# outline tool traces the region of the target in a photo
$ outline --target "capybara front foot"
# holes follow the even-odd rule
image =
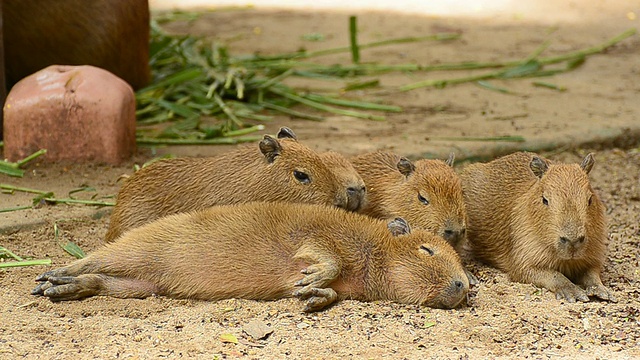
[[[34,295],[41,295],[46,297],[55,302],[60,301],[77,300],[96,295],[100,292],[99,279],[95,278],[98,275],[82,275],[77,277],[69,276],[56,277],[52,276],[47,276],[45,281],[36,286],[31,293]],[[41,274],[37,279],[43,279]]]
[[[586,290],[587,295],[591,297],[595,297],[602,300],[613,302],[617,302],[615,297],[611,291],[603,285],[599,284],[600,285],[596,285],[588,286]]]
[[[298,281],[293,285],[297,286],[301,286],[303,287],[294,293],[294,296],[301,296],[298,294],[306,294],[313,288],[323,288],[335,280],[339,272],[336,267],[325,263],[320,263],[318,264],[311,265],[301,271],[302,274],[307,275],[304,278]]]
[[[308,299],[304,309],[305,312],[309,312],[318,311],[323,309],[337,300],[337,295],[336,291],[331,288],[311,288],[303,292],[304,289],[301,289],[295,292],[294,295],[302,299]]]
[[[556,291],[556,299],[560,300],[564,299],[571,303],[575,303],[576,301],[587,302],[590,300],[586,292],[582,289],[574,284],[570,283],[558,288]]]

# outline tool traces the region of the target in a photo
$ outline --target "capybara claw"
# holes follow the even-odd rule
[[[40,295],[40,296],[44,295],[44,291],[51,287],[52,286],[50,282],[46,281],[39,283],[31,292],[32,295]]]
[[[333,289],[329,288],[312,288],[309,292],[310,297],[308,299],[304,309],[305,312],[311,312],[320,310],[331,304],[337,300],[337,293]]]
[[[570,303],[575,303],[576,301],[587,302],[589,301],[589,297],[588,297],[586,292],[580,288],[572,284],[572,286],[563,287],[556,292],[556,299],[562,300],[563,299]]]
[[[48,271],[41,274],[36,277],[35,281],[48,281],[48,278],[53,275],[54,270],[50,270],[52,271]]]
[[[617,301],[614,296],[605,286],[601,285],[593,285],[595,286],[591,286],[587,287],[586,292],[588,296],[596,297],[599,299],[612,302],[617,302]]]

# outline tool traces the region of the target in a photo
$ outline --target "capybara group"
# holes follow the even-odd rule
[[[425,230],[411,229],[403,219],[395,219],[387,222],[329,206],[287,203],[250,203],[214,207],[203,210],[169,216],[127,232],[114,242],[65,267],[46,272],[36,279],[41,282],[32,293],[43,295],[55,301],[79,299],[96,295],[143,298],[154,294],[172,297],[213,300],[231,298],[267,300],[295,296],[306,300],[306,311],[320,310],[339,299],[384,300],[443,308],[454,308],[465,301],[469,285],[457,253],[447,242]]]
[[[338,207],[353,211],[358,210],[363,204],[366,184],[346,158],[336,153],[319,154],[298,142],[291,128],[282,127],[275,138],[265,135],[259,146],[247,145],[215,157],[201,158],[178,158],[161,160],[141,169],[128,179],[119,191],[106,236],[106,241],[113,241],[125,231],[145,224],[164,216],[219,205],[260,201],[277,201],[319,204]]]
[[[557,298],[571,302],[588,301],[590,295],[605,300],[614,300],[613,295],[603,284],[600,278],[607,245],[607,235],[605,217],[605,207],[591,186],[588,176],[595,162],[591,153],[580,164],[555,163],[533,153],[519,152],[482,164],[470,164],[461,174],[468,217],[468,239],[474,256],[488,264],[508,273],[513,280],[537,285],[555,292]]]

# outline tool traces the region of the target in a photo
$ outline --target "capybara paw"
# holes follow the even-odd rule
[[[298,286],[309,286],[314,287],[327,285],[325,284],[334,280],[335,276],[332,276],[332,272],[326,265],[322,264],[316,264],[308,267],[300,271],[302,274],[306,275],[304,278],[298,281],[293,285]]]
[[[81,299],[89,296],[94,295],[91,290],[85,286],[75,277],[49,277],[47,282],[37,286],[32,293],[37,290],[39,294],[49,298],[53,302],[61,301]]]
[[[610,301],[613,302],[617,302],[617,301],[612,292],[603,285],[595,285],[587,287],[586,292],[588,296],[596,297],[602,300]]]
[[[567,300],[567,302],[571,303],[575,303],[576,301],[587,302],[589,301],[589,298],[584,290],[573,284],[569,286],[565,286],[560,288],[556,291],[556,299],[560,300],[563,299]]]
[[[309,293],[310,296],[305,306],[304,311],[309,312],[317,311],[323,309],[337,300],[337,293],[333,289],[329,288],[312,288]]]

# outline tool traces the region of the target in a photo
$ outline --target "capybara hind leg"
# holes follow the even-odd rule
[[[304,311],[309,312],[321,310],[329,305],[333,303],[337,300],[337,295],[336,291],[331,288],[313,288],[308,292],[309,297],[305,306]]]
[[[586,292],[578,286],[574,284],[565,276],[561,273],[553,270],[545,269],[527,269],[520,272],[512,273],[511,276],[515,281],[526,283],[531,283],[535,285],[549,289],[555,293],[557,299],[565,299],[570,303],[574,303],[578,301],[586,302],[590,300]]]
[[[47,281],[37,286],[32,292],[32,294],[39,294],[47,297],[54,301],[60,301],[77,300],[92,296],[102,295],[123,298],[145,298],[157,292],[157,287],[151,283],[137,279],[123,278],[119,278],[97,274],[85,274],[75,277],[71,276],[57,277],[49,277]]]
[[[600,299],[609,301],[616,302],[615,297],[609,289],[603,285],[598,271],[594,269],[595,270],[590,270],[582,276],[577,279],[576,283],[583,286],[586,290],[587,295],[590,296],[596,297]]]

